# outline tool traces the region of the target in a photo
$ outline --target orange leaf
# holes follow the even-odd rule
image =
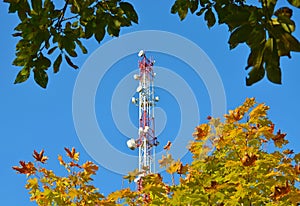
[[[286,181],[286,185],[284,186],[275,186],[275,189],[273,194],[271,194],[271,197],[275,199],[276,200],[278,200],[287,195],[291,190],[290,185],[289,187],[288,181]]]
[[[169,140],[165,146],[164,145],[164,150],[170,150],[170,148],[172,144]]]
[[[276,135],[272,137],[272,139],[274,142],[275,146],[279,147],[283,147],[281,146],[288,143],[288,142],[289,141],[285,140],[286,133],[281,133],[281,130],[279,130]]]
[[[35,168],[33,163],[31,162],[26,163],[23,161],[21,161],[19,162],[21,166],[20,167],[16,166],[11,167],[18,172],[22,174],[25,174],[30,175],[35,174],[36,170],[36,168]]]
[[[293,150],[287,149],[283,151],[283,154],[288,155],[293,154],[295,152]]]
[[[183,165],[182,162],[177,170],[177,173],[181,175],[184,174],[186,174],[188,170],[188,165],[187,163],[184,167]]]
[[[39,153],[35,150],[34,151],[33,158],[34,156],[35,160],[44,164],[46,161],[47,159],[48,161],[48,157],[43,155],[44,154],[44,150],[40,150],[42,151]]]
[[[72,162],[70,162],[70,167],[75,167],[82,168],[79,164]]]
[[[86,171],[90,174],[96,174],[97,169],[98,171],[98,166],[93,163],[94,162],[88,161],[82,165],[82,168],[86,169],[84,170]]]
[[[241,161],[244,167],[245,166],[252,166],[256,163],[254,162],[259,158],[254,154],[252,155],[246,154],[245,155],[242,159],[241,157]]]
[[[62,156],[60,155],[58,155],[58,159],[61,165],[66,165],[66,164],[62,158]]]
[[[195,138],[195,140],[203,140],[206,136],[207,138],[207,136],[209,132],[209,125],[205,124],[203,124],[198,126],[194,129],[196,130],[193,134],[193,135]]]
[[[300,173],[300,166],[299,165],[295,165],[295,171],[298,176]]]

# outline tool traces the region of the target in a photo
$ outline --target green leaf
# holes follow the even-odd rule
[[[253,67],[249,73],[248,72],[248,77],[246,79],[246,85],[249,86],[250,86],[255,83],[261,80],[261,78],[262,80],[265,74],[265,71],[263,67],[261,66],[259,67]]]
[[[130,3],[126,2],[120,2],[120,4],[119,4],[121,8],[129,19],[135,23],[137,24],[138,22],[138,16],[134,8]]]
[[[98,42],[99,43],[102,41],[105,35],[105,27],[99,27],[95,32],[95,38]]]
[[[198,9],[199,4],[199,0],[190,0],[190,6],[189,7],[192,14]]]
[[[40,54],[39,58],[38,58],[36,62],[35,60],[35,65],[39,68],[44,69],[48,69],[51,65],[51,61],[46,57],[41,54]]]
[[[121,23],[117,18],[111,17],[109,20],[108,24],[107,29],[108,34],[112,36],[117,36],[115,37],[119,36],[120,29]]]
[[[253,28],[252,32],[251,32],[247,41],[246,40],[247,45],[251,48],[255,48],[260,46],[260,44],[262,44],[266,39],[266,33],[264,27],[260,25],[255,25]]]
[[[300,0],[288,0],[289,3],[294,6],[298,8],[300,8]]]
[[[283,14],[279,15],[278,14],[278,18],[272,18],[272,26],[274,26],[281,25],[284,30],[289,33],[291,33],[295,31],[295,23],[294,21],[290,19],[290,17]]]
[[[280,66],[280,59],[278,55],[278,51],[277,49],[276,42],[273,38],[269,38],[265,45],[264,56],[264,60],[266,64],[265,66],[267,74],[267,78],[272,82],[277,84],[281,84],[281,70],[279,64]]]
[[[197,16],[201,16],[207,9],[208,8],[202,8],[197,12],[196,13]]]
[[[96,29],[96,25],[97,26],[95,22],[96,21],[91,21],[93,20],[89,21],[88,21],[85,27],[85,38],[88,39],[95,33],[93,32],[97,33],[98,29]]]
[[[52,47],[52,48],[48,50],[47,54],[50,55],[59,47],[57,46],[56,46]]]
[[[282,79],[281,76],[281,71],[280,67],[275,65],[276,64],[266,64],[267,78],[272,82],[277,84],[281,84],[282,83],[281,80]]]
[[[42,8],[42,0],[31,0],[32,8],[35,12],[40,13]]]
[[[200,4],[203,8],[206,4],[208,4],[211,2],[209,0],[200,0]]]
[[[54,73],[57,73],[59,70],[60,66],[62,62],[62,54],[59,54],[53,64],[53,69]]]
[[[216,22],[216,21],[214,13],[213,13],[211,8],[209,8],[205,13],[204,19],[207,21],[207,25],[210,29]]]
[[[43,88],[46,88],[48,81],[48,76],[46,72],[44,71],[46,70],[34,68],[33,70],[34,74],[34,79],[37,84]]]
[[[248,64],[246,68],[247,69],[251,67],[252,67],[251,71],[248,73],[248,77],[246,79],[246,85],[249,86],[259,81],[264,77],[265,73],[265,71],[263,67],[263,53],[264,47],[260,46],[254,49],[251,49],[251,52],[248,58]]]
[[[279,55],[282,56],[286,56],[291,57],[290,54],[291,50],[292,51],[300,52],[300,45],[299,41],[288,32],[286,32],[282,27],[276,26],[278,27],[274,27],[271,29],[269,29],[269,31],[272,37],[273,37],[276,39],[277,45],[279,51]]]
[[[29,77],[30,75],[30,70],[27,68],[23,68],[18,74],[14,82],[14,84],[25,82]]]
[[[80,7],[77,1],[78,0],[73,0],[73,5],[75,9],[76,7],[76,9],[74,13],[76,13],[80,12]]]
[[[72,57],[77,57],[78,56],[75,50],[74,49],[72,50],[67,50],[67,53]]]
[[[80,68],[72,62],[70,58],[71,57],[69,57],[66,55],[64,55],[65,59],[69,65],[75,69],[76,69]]]
[[[22,32],[17,32],[11,35],[14,37],[17,37],[22,35]]]
[[[77,44],[80,48],[81,49],[83,54],[87,54],[88,52],[86,48],[82,43],[80,40],[77,39],[75,40]]]
[[[186,19],[185,18],[188,12],[188,8],[189,9],[187,0],[176,0],[171,9],[171,13],[174,14],[178,13],[178,14],[180,18],[180,20]]]
[[[76,43],[75,45],[74,39],[68,38],[67,39],[67,35],[65,38],[64,36],[62,40],[63,46],[69,55],[73,57],[77,57],[77,53],[75,51]]]
[[[47,11],[52,12],[53,12],[55,7],[53,2],[51,1],[53,0],[45,0],[44,3],[44,7]]]
[[[230,49],[232,49],[234,48],[240,43],[246,42],[249,38],[252,30],[253,30],[253,27],[248,24],[246,24],[241,26],[236,29],[231,33],[230,38],[228,43],[230,44]]]
[[[111,16],[111,15],[104,13],[100,13],[98,14],[97,14],[96,18],[95,25],[97,25],[97,27],[94,32],[95,38],[98,42],[99,43],[101,42],[104,37],[106,33],[105,29],[109,20],[110,20]]]

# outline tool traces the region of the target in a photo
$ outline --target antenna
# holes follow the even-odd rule
[[[142,58],[139,62],[139,74],[134,74],[134,79],[139,81],[139,84],[136,90],[139,96],[138,98],[132,97],[132,103],[138,105],[139,117],[139,123],[138,136],[137,140],[131,139],[127,141],[127,146],[131,149],[138,148],[139,156],[139,168],[140,176],[136,180],[139,191],[141,188],[141,177],[147,174],[155,173],[155,148],[159,143],[155,134],[155,124],[154,111],[155,103],[159,101],[159,97],[154,97],[154,78],[156,75],[153,70],[154,61],[147,58],[145,53],[142,49],[137,55]]]

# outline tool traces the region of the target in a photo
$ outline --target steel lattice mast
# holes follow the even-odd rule
[[[141,58],[139,62],[139,74],[134,75],[134,79],[139,80],[139,85],[136,91],[139,97],[138,98],[132,97],[132,102],[138,106],[139,110],[139,120],[138,139],[132,139],[127,142],[128,147],[132,149],[139,148],[139,170],[140,174],[144,175],[155,172],[155,148],[158,144],[157,138],[155,135],[155,122],[154,111],[155,103],[160,99],[154,96],[154,78],[156,74],[153,70],[153,66],[154,62],[152,59],[148,59],[145,54],[143,50],[138,53]]]

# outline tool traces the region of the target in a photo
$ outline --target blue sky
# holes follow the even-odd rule
[[[26,180],[24,176],[18,175],[11,168],[21,160],[32,161],[32,151],[44,149],[49,159],[48,167],[61,173],[62,170],[57,161],[57,155],[64,153],[63,147],[74,147],[80,152],[82,162],[86,160],[94,160],[90,153],[81,143],[74,125],[72,110],[73,93],[76,80],[80,73],[63,63],[61,70],[58,74],[48,73],[50,79],[46,90],[42,89],[34,83],[32,76],[27,82],[17,85],[12,84],[19,69],[11,65],[14,58],[17,39],[12,37],[13,30],[17,23],[17,17],[13,14],[7,14],[8,5],[0,2],[0,16],[2,20],[0,76],[0,130],[1,144],[0,155],[1,159],[0,176],[2,185],[1,190],[1,204],[6,205],[35,205],[29,202],[29,196],[24,187]],[[241,104],[246,97],[256,97],[258,102],[264,102],[271,107],[269,115],[278,128],[287,133],[290,147],[300,153],[300,145],[298,140],[299,132],[298,128],[300,111],[297,107],[300,103],[299,90],[299,69],[300,55],[292,52],[292,59],[282,58],[281,65],[283,73],[281,85],[272,84],[265,79],[250,87],[245,87],[245,78],[248,73],[244,70],[249,50],[246,46],[242,45],[231,52],[227,43],[229,35],[225,26],[216,26],[210,29],[206,27],[202,17],[193,16],[189,15],[184,21],[180,22],[178,16],[169,14],[173,1],[166,2],[157,0],[133,2],[139,16],[139,24],[122,30],[120,36],[136,31],[151,30],[157,30],[171,32],[179,35],[195,43],[208,55],[218,72],[222,81],[227,101],[226,109],[231,109]],[[128,151],[125,144],[128,137],[117,129],[113,119],[111,110],[117,109],[111,106],[109,98],[113,96],[114,87],[128,74],[137,70],[138,56],[132,54],[114,64],[105,75],[97,90],[95,98],[95,110],[97,119],[109,143],[119,150],[130,155],[134,155],[135,151]],[[199,104],[200,122],[205,122],[205,117],[211,114],[211,105],[209,93],[201,79],[197,79],[192,71],[184,62],[171,56],[157,52],[148,52],[156,61],[158,79],[160,71],[159,67],[163,67],[178,74],[189,84],[195,94]],[[168,141],[175,139],[181,123],[180,114],[181,105],[177,101],[170,90],[157,87],[157,93],[160,97],[158,116],[157,127],[160,131],[159,139],[162,145]],[[95,184],[105,194],[122,187],[122,176],[101,166],[95,179]],[[81,68],[92,53],[101,47],[104,43],[117,38],[106,37],[100,45],[94,40],[85,42],[90,54],[79,56],[75,61]],[[126,103],[129,117],[134,126],[137,122],[137,108],[128,104],[131,97],[130,95]],[[295,8],[293,18],[295,22],[300,22],[300,14]],[[300,38],[300,29],[296,28],[294,35]],[[177,82],[170,80],[169,85],[176,87]],[[103,152],[103,157],[110,160],[110,156]],[[190,125],[191,134],[195,125]],[[99,144],[99,152],[103,149]],[[157,151],[162,151],[160,146]],[[141,44],[141,50],[145,47]]]

